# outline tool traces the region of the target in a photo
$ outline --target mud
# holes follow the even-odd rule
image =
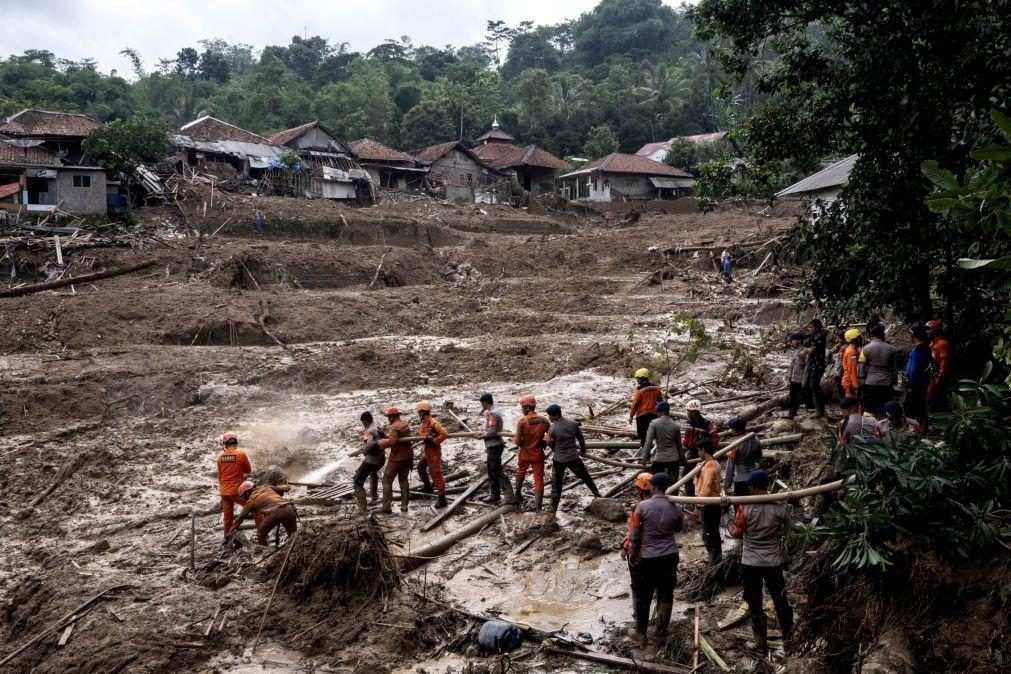
[[[432,400],[438,417],[448,422],[447,401],[469,426],[482,423],[477,398],[486,389],[498,398],[510,429],[520,414],[515,399],[528,392],[584,417],[630,395],[630,371],[657,360],[656,344],[680,353],[686,341],[666,329],[675,314],[702,318],[714,342],[699,358],[664,381],[682,404],[693,396],[709,400],[782,388],[789,358],[780,335],[804,322],[792,310],[790,291],[751,293],[757,258],[744,262],[733,285],[720,283],[704,255],[661,257],[649,248],[770,240],[790,225],[790,217],[769,218],[746,212],[643,214],[636,223],[607,229],[592,219],[485,206],[477,208],[422,201],[359,210],[303,200],[216,194],[213,207],[196,186],[179,211],[162,207],[138,213],[142,226],[162,229],[165,244],[133,249],[95,247],[69,255],[71,273],[154,258],[159,264],[147,272],[0,302],[0,384],[1,528],[8,552],[0,560],[0,638],[12,648],[52,625],[76,605],[108,586],[129,585],[80,619],[64,647],[50,636],[11,662],[12,671],[402,671],[459,669],[484,661],[467,635],[476,623],[417,597],[414,592],[573,637],[581,633],[619,653],[631,612],[626,569],[617,554],[626,528],[585,513],[591,497],[580,484],[565,492],[557,523],[531,512],[515,513],[404,577],[402,589],[369,599],[341,584],[326,599],[279,589],[255,654],[250,650],[284,550],[221,550],[214,461],[222,432],[237,432],[257,471],[275,463],[294,480],[347,484],[358,462],[359,412]],[[435,512],[419,498],[408,515],[379,516],[379,526],[394,555],[404,554],[487,511],[474,502],[426,534],[417,530]],[[477,441],[453,440],[444,449],[445,470],[482,475],[484,452]],[[725,658],[742,652],[739,643],[715,631],[715,624],[738,600],[726,591],[703,609],[703,625]],[[300,506],[306,533],[326,522],[356,517],[351,507]],[[680,538],[682,570],[705,563],[700,534],[695,524]],[[587,669],[587,665],[536,654],[517,666],[542,671]],[[603,492],[628,474],[591,463]],[[593,422],[627,427],[627,409],[621,405]],[[679,598],[674,619],[688,621],[692,606]],[[714,406],[712,418],[725,421],[737,407]],[[256,209],[264,212],[264,232],[253,230]],[[765,287],[777,283],[765,269],[757,278]],[[656,650],[625,654],[657,658]]]

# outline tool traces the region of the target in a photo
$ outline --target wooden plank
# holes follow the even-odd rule
[[[420,531],[424,532],[433,528],[449,517],[453,512],[461,506],[479,489],[489,481],[486,475],[465,491],[451,503],[440,513],[430,520],[421,526]],[[503,464],[503,468],[511,462],[516,455],[514,454],[507,459]]]
[[[634,671],[649,672],[660,674],[689,674],[692,670],[648,661],[638,660],[592,651],[576,651],[564,649],[554,646],[549,646],[544,649],[553,654],[582,660]]]
[[[64,630],[58,642],[57,646],[61,647],[65,646],[69,639],[76,625],[76,621],[68,624]]]

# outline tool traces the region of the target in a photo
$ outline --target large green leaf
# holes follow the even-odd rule
[[[957,180],[953,173],[945,169],[941,168],[936,160],[928,160],[923,163],[921,169],[925,176],[936,185],[943,189],[950,190],[958,189],[959,185]]]
[[[1011,148],[994,145],[983,149],[971,151],[970,155],[973,159],[980,160],[1003,161],[1011,160]]]
[[[998,110],[994,109],[991,109],[991,117],[998,127],[999,127],[1006,138],[1011,142],[1011,118],[1005,115]]]
[[[933,212],[943,214],[947,214],[953,206],[957,204],[959,200],[952,198],[945,198],[927,198],[926,203],[927,207]]]
[[[996,259],[978,259],[962,258],[957,261],[960,268],[967,269],[971,269],[988,268],[1006,270],[1011,270],[1011,255]]]

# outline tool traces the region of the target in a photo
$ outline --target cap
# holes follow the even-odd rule
[[[661,413],[668,413],[670,410],[670,404],[664,400],[660,400],[655,406],[654,411]]]
[[[913,325],[909,330],[910,334],[915,337],[921,339],[926,339],[927,335],[927,328],[922,325]]]
[[[491,393],[486,391],[479,397],[479,402],[484,403],[493,403],[493,397]]]
[[[747,423],[745,419],[741,417],[737,416],[730,419],[728,425],[732,430],[739,431],[743,431],[746,429]]]
[[[221,444],[238,444],[237,436],[232,433],[225,433],[221,439]]]
[[[840,400],[839,406],[843,409],[847,409],[856,406],[859,402],[857,398],[852,396],[846,396]]]
[[[659,472],[652,475],[651,482],[652,486],[664,491],[670,486],[671,482],[670,476],[665,472]]]
[[[553,416],[558,415],[560,416],[562,411],[560,406],[556,404],[550,404],[546,409],[546,414]]]
[[[798,340],[803,341],[806,337],[805,333],[799,332],[794,332],[789,335],[789,340]]]
[[[528,406],[531,407],[536,407],[537,402],[535,396],[531,395],[527,395],[519,398],[519,406],[524,407]]]
[[[885,326],[879,323],[872,326],[869,331],[871,335],[876,337],[883,338],[885,335]]]
[[[646,491],[650,490],[652,483],[651,481],[654,475],[648,472],[642,472],[636,476],[635,485],[638,489]]]
[[[768,488],[769,482],[769,476],[767,472],[763,470],[755,470],[750,473],[747,479],[747,485],[762,489]]]
[[[902,416],[904,412],[901,404],[897,401],[892,400],[885,403],[884,406],[884,411],[886,415],[894,417]]]

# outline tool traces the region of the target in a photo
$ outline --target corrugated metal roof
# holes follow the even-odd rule
[[[204,152],[232,155],[238,157],[255,157],[264,158],[279,157],[287,150],[283,146],[267,143],[255,143],[232,140],[206,141],[197,140],[185,135],[175,135],[170,139],[173,146]]]
[[[180,128],[180,135],[184,135],[196,141],[208,141],[212,142],[225,140],[252,143],[271,144],[271,141],[264,137],[210,116],[203,116],[185,125]]]
[[[839,161],[812,175],[807,177],[777,193],[776,197],[809,193],[842,186],[846,184],[850,172],[859,155],[854,154]]]
[[[688,188],[693,187],[695,181],[691,178],[679,178],[657,177],[652,176],[648,179],[655,187],[668,189],[681,188]]]
[[[102,123],[80,114],[48,111],[31,109],[25,109],[7,118],[6,122],[0,125],[0,133],[8,134],[14,136],[77,137],[85,138],[91,131],[103,127]]]
[[[728,132],[717,132],[678,137],[673,137],[668,140],[648,143],[641,147],[635,154],[639,156],[648,157],[658,150],[669,151],[674,142],[681,140],[685,140],[700,145],[713,143],[724,139],[728,136]]]
[[[11,143],[0,140],[0,164],[22,166],[43,166],[52,167],[59,166],[60,162],[53,152],[43,146],[39,146],[23,148]]]
[[[412,166],[416,165],[415,158],[410,155],[387,146],[377,141],[367,138],[363,138],[348,143],[348,146],[360,160],[367,161],[400,162]]]
[[[564,178],[591,173],[597,171],[604,173],[620,173],[665,176],[680,178],[693,178],[688,173],[642,156],[617,153],[612,153],[589,164],[576,171],[560,176],[560,178]]]
[[[661,141],[648,143],[641,147],[635,154],[639,156],[648,157],[658,150],[668,151],[670,149],[671,141]]]

